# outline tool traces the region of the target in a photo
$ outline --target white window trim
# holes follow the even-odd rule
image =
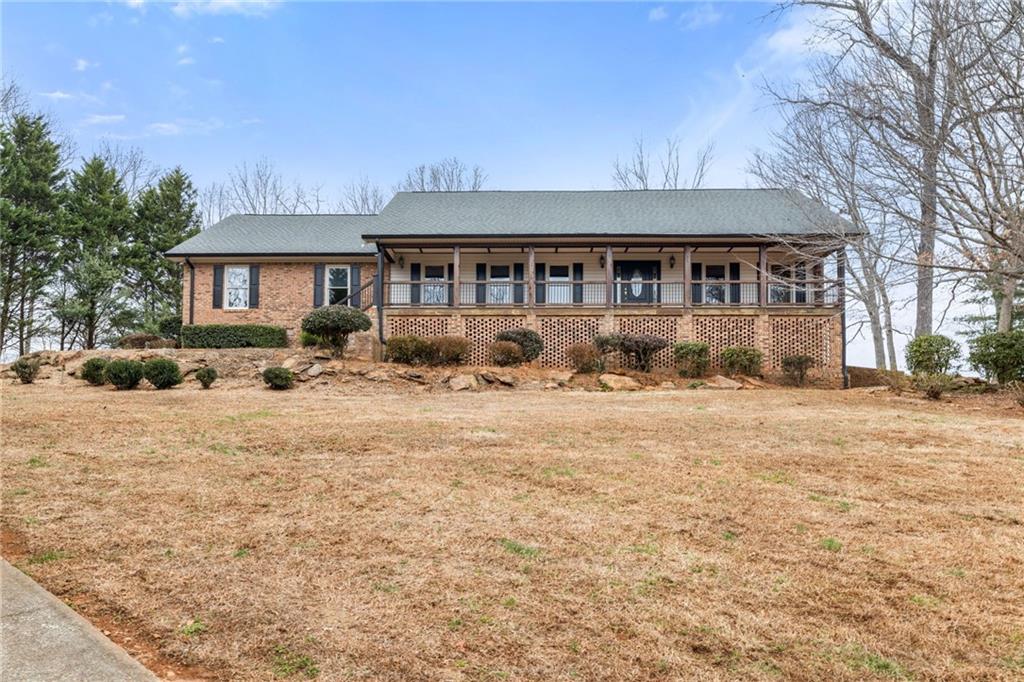
[[[251,272],[249,265],[237,264],[235,265],[225,265],[224,271],[223,294],[223,308],[226,310],[238,311],[243,310],[248,310],[250,307],[249,293]],[[245,288],[245,306],[231,306],[229,293],[232,288],[230,285],[230,271],[237,270],[245,270],[245,279],[246,283]]]
[[[347,296],[351,296],[353,291],[352,280],[352,272],[350,264],[329,264],[324,266],[324,305],[331,305],[330,300],[331,300],[330,293],[332,287],[330,285],[330,273],[332,269],[343,269],[347,270]]]

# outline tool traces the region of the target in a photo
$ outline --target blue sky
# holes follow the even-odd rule
[[[452,155],[485,168],[490,189],[608,188],[613,158],[628,154],[633,138],[641,134],[654,146],[668,136],[680,136],[685,165],[704,141],[715,140],[717,151],[709,186],[743,186],[749,182],[744,169],[751,149],[763,143],[776,118],[759,89],[762,79],[792,77],[808,59],[806,15],[769,16],[772,3],[424,3],[234,2],[153,3],[136,1],[94,3],[5,3],[1,6],[3,72],[23,85],[36,107],[51,112],[75,140],[80,156],[92,152],[103,138],[138,148],[162,168],[180,164],[201,185],[224,178],[237,163],[269,157],[287,178],[320,185],[329,196],[361,175],[390,188],[411,166]]]

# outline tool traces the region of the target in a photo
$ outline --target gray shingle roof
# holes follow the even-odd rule
[[[601,235],[672,236],[819,235],[854,231],[853,226],[818,203],[796,191],[777,189],[702,189],[696,190],[611,191],[491,191],[469,192],[399,192],[383,210],[373,228],[363,234],[369,238],[396,236],[577,236]]]
[[[361,235],[376,230],[376,215],[239,215],[235,214],[226,218],[168,251],[167,256],[264,255],[310,255],[325,254],[348,255],[360,254],[373,255],[376,251],[375,245],[363,242]]]

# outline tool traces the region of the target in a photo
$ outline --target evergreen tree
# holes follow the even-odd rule
[[[154,327],[161,316],[181,313],[181,266],[163,257],[165,252],[182,241],[198,233],[201,225],[197,201],[197,192],[187,174],[179,167],[162,176],[156,185],[141,192],[135,206],[134,236],[129,251],[130,264],[129,276],[144,327]]]
[[[54,302],[55,315],[61,322],[62,348],[65,341],[77,342],[84,348],[91,348],[134,327],[135,323],[125,282],[125,275],[130,259],[133,218],[128,198],[114,170],[99,157],[95,156],[85,162],[82,168],[72,175],[60,251],[60,277]]]
[[[43,294],[57,267],[55,253],[58,241],[59,214],[65,173],[61,167],[60,147],[53,139],[50,124],[41,116],[17,114],[0,126],[0,263],[0,352],[16,345],[19,354],[29,353],[33,337],[42,331],[40,324]]]

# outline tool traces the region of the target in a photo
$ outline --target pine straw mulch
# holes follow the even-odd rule
[[[360,395],[344,384],[277,394],[246,382],[123,393],[72,382],[2,387],[2,553],[50,589],[97,619],[161,676],[257,679],[318,674],[321,679],[864,679],[1011,679],[1024,674],[1024,421],[1009,401],[984,397],[937,404],[869,393],[806,390],[603,393],[555,391]]]

